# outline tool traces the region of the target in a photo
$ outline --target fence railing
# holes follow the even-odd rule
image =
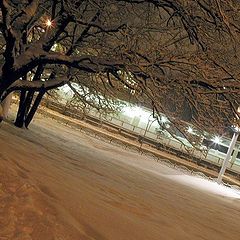
[[[77,119],[83,119],[88,122],[99,126],[100,127],[111,129],[116,131],[126,137],[137,140],[141,144],[147,144],[155,148],[169,152],[194,162],[205,167],[219,169],[224,159],[224,154],[222,154],[216,150],[201,151],[193,148],[188,147],[176,139],[167,137],[163,135],[159,135],[157,131],[152,131],[152,129],[138,127],[126,122],[114,116],[103,116],[97,112],[91,111],[86,115],[84,115],[77,111],[69,108],[63,107],[61,104],[50,101],[44,104],[49,108],[56,111],[69,116],[73,117]],[[233,163],[229,162],[227,170],[240,176],[240,159],[238,159]]]

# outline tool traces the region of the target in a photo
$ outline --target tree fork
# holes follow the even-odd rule
[[[32,107],[29,112],[25,120],[25,126],[27,129],[32,120],[36,112],[43,97],[46,91],[44,90],[46,89],[42,89],[38,94],[34,102]]]

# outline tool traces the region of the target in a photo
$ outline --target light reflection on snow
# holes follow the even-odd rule
[[[219,184],[213,181],[212,181],[198,177],[186,175],[170,175],[169,178],[185,185],[191,186],[197,189],[198,189],[222,196],[231,198],[240,199],[240,191],[227,187],[223,185],[219,185]]]

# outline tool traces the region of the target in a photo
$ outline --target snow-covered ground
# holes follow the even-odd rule
[[[152,159],[107,143],[92,137],[83,134],[75,129],[68,128],[51,119],[38,115],[29,130],[18,129],[7,123],[0,124],[0,239],[29,240],[82,240],[89,239],[106,240],[196,240],[201,239],[212,240],[239,239],[240,233],[240,193],[204,179],[191,176],[156,162]]]

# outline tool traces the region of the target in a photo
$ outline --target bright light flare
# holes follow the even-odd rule
[[[52,21],[49,19],[47,19],[45,23],[47,27],[51,27],[52,25]]]
[[[189,132],[187,133],[193,133],[193,129],[189,126],[187,131]]]
[[[212,140],[215,144],[219,144],[221,142],[221,138],[217,136],[215,136]]]

